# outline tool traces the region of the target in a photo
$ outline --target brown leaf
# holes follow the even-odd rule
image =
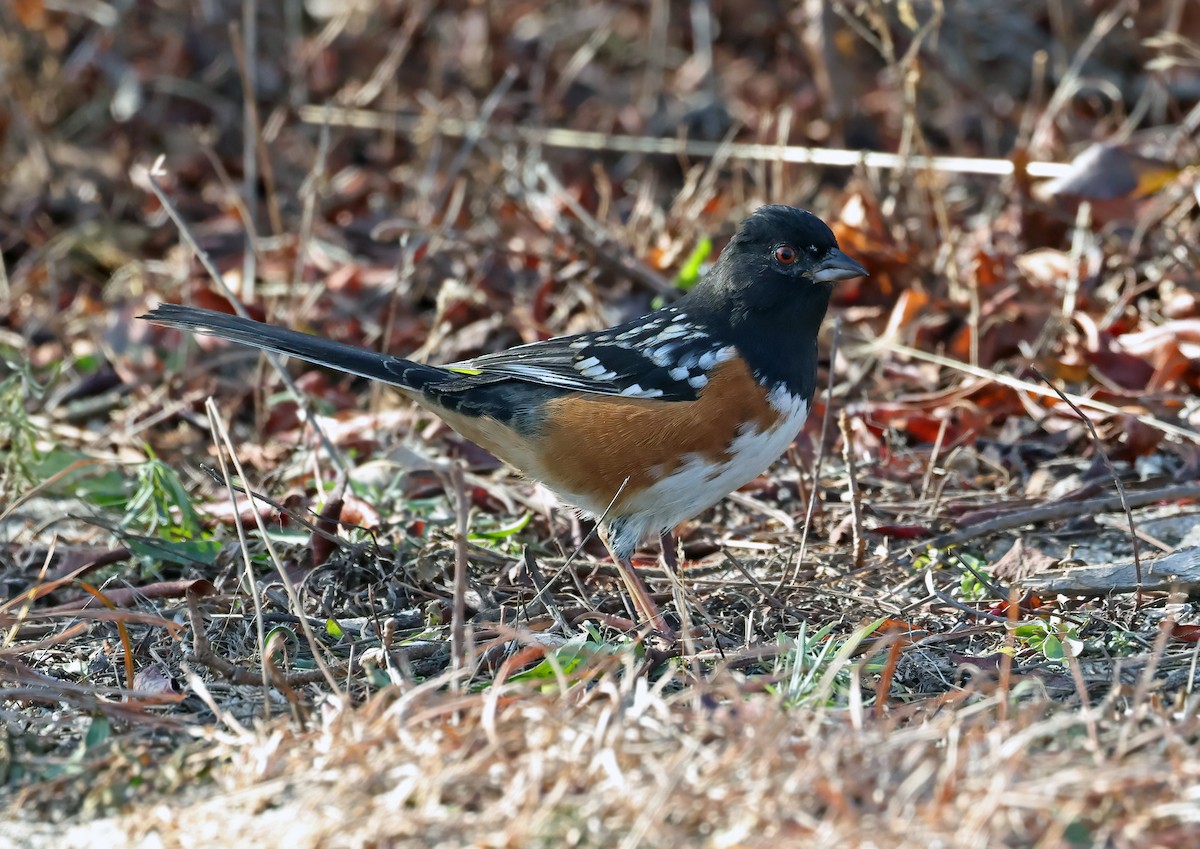
[[[1194,643],[1200,642],[1200,625],[1194,624],[1181,624],[1172,621],[1164,620],[1159,623],[1160,629],[1168,631],[1170,638],[1174,639],[1181,642]]]
[[[1055,568],[1060,561],[1021,539],[1019,537],[1012,546],[993,566],[992,572],[995,577],[1009,582],[1018,581],[1030,576]]]

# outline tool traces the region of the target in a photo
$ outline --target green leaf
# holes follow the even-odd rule
[[[686,291],[694,287],[701,277],[701,270],[712,250],[712,240],[706,236],[701,238],[681,268],[675,280],[675,285]]]
[[[1041,643],[1041,652],[1048,660],[1059,661],[1065,658],[1066,654],[1062,642],[1058,636],[1053,634],[1048,634]]]
[[[546,656],[534,667],[511,676],[508,680],[532,682],[543,681],[551,685],[550,689],[557,685],[558,676],[571,674],[593,658],[611,656],[621,650],[618,646],[587,639],[579,639],[567,642]]]
[[[289,627],[280,625],[273,628],[266,633],[264,645],[266,647],[271,645],[276,635],[280,635],[283,637],[284,645],[289,656],[294,657],[299,646],[300,642],[294,630]]]
[[[171,540],[134,536],[126,536],[122,540],[133,554],[151,561],[166,561],[189,565],[211,565],[215,563],[222,549],[222,543],[211,539]]]
[[[492,530],[474,531],[467,535],[469,539],[476,542],[485,541],[500,542],[518,533],[528,525],[532,517],[532,513],[526,513],[513,523]]]
[[[1018,625],[1011,630],[1014,637],[1022,639],[1045,636],[1046,630],[1045,625],[1040,622],[1036,622]]]
[[[325,629],[328,635],[336,639],[340,639],[344,637],[344,633],[334,618],[328,618],[326,622]]]

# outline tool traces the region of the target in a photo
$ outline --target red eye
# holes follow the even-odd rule
[[[789,265],[795,262],[798,257],[797,251],[793,248],[787,245],[783,245],[776,248],[774,254],[775,259],[781,264],[785,265]]]

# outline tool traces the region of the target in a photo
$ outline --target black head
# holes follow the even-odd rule
[[[806,210],[780,205],[762,206],[743,222],[711,270],[679,307],[704,314],[708,325],[724,329],[755,368],[763,373],[777,372],[779,379],[794,385],[802,377],[806,390],[815,377],[816,336],[828,306],[833,282],[867,275],[867,270],[840,250],[834,234],[822,220]]]

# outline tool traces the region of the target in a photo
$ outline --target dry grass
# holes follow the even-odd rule
[[[1195,754],[1195,698],[1182,711],[1151,701],[1124,712],[1113,699],[1088,710],[1062,710],[1034,685],[1000,695],[968,686],[949,698],[888,710],[882,718],[860,710],[784,709],[774,697],[744,695],[742,680],[723,675],[670,696],[641,676],[605,676],[558,696],[516,687],[454,697],[436,683],[380,696],[355,709],[327,706],[304,732],[287,720],[232,734],[189,758],[219,764],[204,771],[209,787],[181,787],[175,801],[151,805],[110,824],[138,845],[201,846],[236,838],[263,847],[411,846],[750,846],[799,845],[906,847],[1085,846],[1184,847],[1196,829],[1200,770]]]

